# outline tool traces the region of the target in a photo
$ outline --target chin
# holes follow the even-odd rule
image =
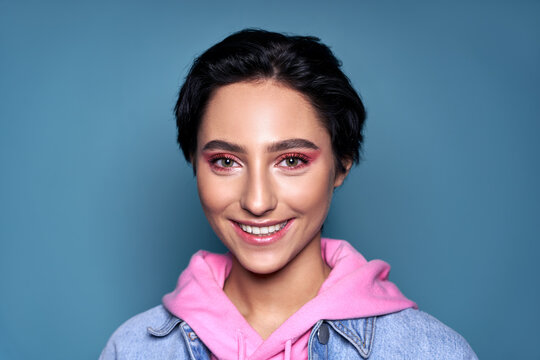
[[[248,271],[255,274],[260,275],[268,275],[276,272],[284,268],[288,264],[277,261],[258,261],[252,258],[247,261],[243,261],[239,259],[238,261],[243,268]]]

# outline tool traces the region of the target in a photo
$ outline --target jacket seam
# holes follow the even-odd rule
[[[187,348],[189,355],[192,360],[196,360],[192,348],[188,339],[188,335],[186,333],[184,326],[190,326],[184,321],[180,324],[181,330],[181,332],[184,339],[185,345]]]
[[[313,357],[313,342],[316,335],[315,335],[317,331],[320,327],[324,320],[319,320],[312,328],[310,336],[308,340],[308,359],[312,359]]]
[[[181,321],[180,319],[175,317],[171,315],[169,315],[169,317],[161,327],[157,329],[155,329],[152,327],[147,327],[147,332],[154,336],[159,337],[164,337],[170,334],[173,330]]]
[[[351,343],[357,350],[364,359],[368,358],[371,352],[371,346],[373,338],[373,332],[374,328],[372,326],[372,335],[369,342],[369,346],[366,350],[366,344],[365,340],[361,340],[355,331],[351,330],[345,325],[342,322],[342,320],[335,320],[329,322],[334,329]],[[365,318],[364,329],[366,332],[366,326],[368,322],[375,318]],[[358,319],[346,319],[349,320],[360,320]],[[373,321],[372,325],[375,323]]]
[[[357,336],[357,333],[353,332],[340,321],[336,321],[342,329],[348,336],[352,338],[352,340],[363,347],[365,347],[365,341],[359,336]],[[364,335],[365,333],[365,324],[364,326]]]

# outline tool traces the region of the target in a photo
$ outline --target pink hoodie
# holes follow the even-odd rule
[[[265,340],[250,326],[222,290],[225,281],[230,271],[232,262],[230,254],[223,255],[210,253],[202,250],[193,255],[189,265],[180,276],[175,290],[163,297],[163,304],[169,311],[189,324],[217,359],[265,360],[270,359],[308,359],[307,346],[311,328],[321,319],[333,320],[366,317],[391,313],[411,307],[416,307],[415,303],[407,299],[392,282],[387,280],[391,266],[380,260],[374,260],[369,262],[346,241],[322,238],[321,243],[323,258],[332,269],[328,277],[320,288],[318,295],[303,306],[287,320]]]

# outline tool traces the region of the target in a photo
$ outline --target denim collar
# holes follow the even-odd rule
[[[368,317],[370,318],[365,318],[341,320],[336,320],[328,321],[329,325],[351,343],[358,351],[361,356],[366,360],[370,355],[374,338],[375,323],[376,317]]]
[[[312,328],[308,343],[308,348],[311,349],[311,344],[319,329],[324,322],[330,326],[338,333],[351,343],[358,352],[362,358],[367,359],[371,353],[374,337],[375,323],[376,317],[340,320],[320,320]],[[148,334],[158,337],[164,337],[168,335],[179,325],[182,335],[188,345],[188,351],[192,359],[208,359],[209,355],[206,347],[200,340],[192,328],[185,322],[171,314],[159,328],[147,327]]]
[[[164,337],[168,335],[178,326],[183,337],[187,345],[187,350],[191,359],[209,359],[210,355],[208,349],[198,337],[192,328],[185,322],[171,314],[159,328],[147,327],[148,334],[158,337]]]

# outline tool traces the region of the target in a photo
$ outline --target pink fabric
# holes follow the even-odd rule
[[[223,255],[210,253],[202,250],[193,255],[189,265],[180,276],[175,290],[163,297],[163,304],[171,313],[187,322],[216,357],[223,360],[234,359],[264,360],[269,359],[308,359],[307,347],[310,330],[316,322],[322,319],[333,320],[374,316],[395,312],[411,307],[417,307],[415,303],[407,299],[392,282],[388,281],[390,266],[382,260],[368,261],[346,241],[322,238],[321,243],[323,257],[332,270],[316,296],[296,312],[265,340],[248,324],[222,290],[225,281],[230,271],[232,262],[230,254]]]

